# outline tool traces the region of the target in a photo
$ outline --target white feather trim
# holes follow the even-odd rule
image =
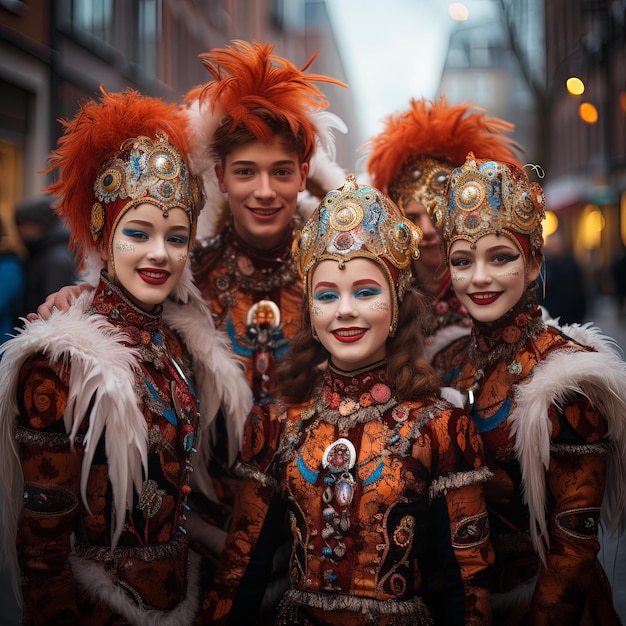
[[[458,390],[454,388],[450,387],[440,387],[440,394],[442,398],[450,403],[454,406],[458,408],[465,408],[465,396]]]
[[[199,555],[191,552],[189,558],[187,595],[173,610],[167,612],[154,609],[146,609],[135,605],[124,591],[109,578],[102,567],[98,563],[79,557],[73,553],[69,557],[75,579],[88,592],[89,596],[96,599],[117,613],[124,617],[126,621],[134,626],[177,626],[194,623],[194,619],[198,609],[200,593],[199,584],[199,575],[200,563]]]
[[[204,204],[199,216],[197,231],[198,238],[214,235],[221,209],[227,202],[227,194],[220,192],[218,180],[215,170],[216,160],[211,151],[211,146],[214,134],[224,116],[224,112],[220,108],[212,112],[210,103],[206,102],[202,103],[197,99],[187,105],[185,110],[189,121],[189,166],[192,173],[201,178],[204,192]]]
[[[139,493],[142,482],[142,469],[147,474],[147,428],[143,414],[138,406],[134,385],[139,354],[122,344],[124,336],[101,315],[85,315],[84,309],[91,303],[91,292],[82,295],[66,314],[56,310],[48,321],[39,319],[27,323],[16,337],[2,346],[3,359],[0,363],[0,399],[2,467],[2,552],[13,544],[8,558],[15,558],[14,545],[23,491],[23,477],[13,436],[18,414],[16,398],[19,371],[27,358],[39,352],[45,353],[51,363],[70,367],[69,388],[64,424],[72,446],[84,418],[89,415],[88,428],[83,442],[84,452],[80,489],[83,501],[87,509],[86,485],[95,449],[102,434],[106,430],[105,443],[115,510],[121,512],[114,521],[113,546],[117,541],[123,529],[127,504],[132,501],[133,485]]]
[[[335,137],[334,132],[338,131],[344,134],[348,133],[348,128],[343,120],[338,116],[326,110],[318,109],[310,112],[309,117],[316,129],[318,149],[320,148],[328,157],[329,161],[334,161],[336,157]]]
[[[86,251],[83,257],[83,266],[80,275],[80,282],[87,282],[95,288],[98,284],[100,280],[100,275],[101,271],[105,266],[98,252],[90,249]]]
[[[511,436],[515,438],[515,451],[521,466],[525,501],[529,507],[531,523],[530,528],[532,541],[544,563],[549,540],[545,516],[546,494],[545,473],[550,457],[550,423],[547,410],[551,404],[563,404],[575,394],[584,395],[602,414],[608,422],[608,435],[615,447],[608,459],[607,486],[603,507],[603,520],[611,532],[623,532],[626,528],[626,364],[615,353],[610,339],[605,337],[597,327],[575,325],[563,328],[564,332],[577,341],[595,348],[598,352],[576,352],[561,350],[550,355],[534,369],[533,374],[526,383],[517,386],[514,399],[516,406],[510,417]]]
[[[331,190],[340,188],[344,184],[347,174],[345,170],[320,146],[315,153],[310,162],[310,167],[308,177],[311,180],[326,193]],[[307,221],[323,199],[312,194],[306,189],[298,194],[298,210]]]
[[[227,336],[216,328],[210,311],[197,287],[190,280],[181,286],[177,295],[184,304],[168,300],[164,305],[163,319],[168,326],[180,334],[193,359],[194,377],[200,401],[201,425],[198,440],[198,452],[194,458],[194,483],[210,497],[215,497],[206,470],[215,434],[214,430],[216,414],[222,408],[227,429],[229,459],[232,464],[238,455],[245,421],[252,407],[252,393],[245,377],[243,364],[233,353]]]
[[[20,576],[15,540],[17,532],[17,527],[23,503],[23,478],[17,445],[14,436],[14,432],[18,410],[16,398],[17,378],[20,367],[10,367],[15,356],[7,352],[15,340],[10,340],[0,345],[0,352],[3,356],[0,366],[0,571],[8,571],[14,596],[21,606],[22,602]]]

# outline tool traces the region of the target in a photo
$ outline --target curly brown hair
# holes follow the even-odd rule
[[[417,401],[429,396],[438,395],[441,385],[440,374],[423,358],[424,346],[424,339],[422,331],[422,321],[429,305],[424,295],[412,288],[404,297],[399,306],[398,329],[395,335],[387,339],[386,346],[387,362],[386,369],[387,381],[398,401]],[[290,352],[282,361],[277,374],[279,396],[287,403],[300,403],[310,398],[318,384],[323,368],[323,364],[330,359],[330,354],[313,336],[308,302],[305,301],[302,313],[302,326],[292,339]]]

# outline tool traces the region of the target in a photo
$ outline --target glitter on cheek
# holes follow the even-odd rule
[[[453,283],[456,283],[464,281],[468,278],[467,277],[466,275],[460,272],[452,271],[451,274],[451,279]]]
[[[177,259],[178,262],[186,262],[188,258],[188,252],[182,252],[178,254]]]
[[[496,273],[495,276],[502,279],[506,279],[510,278],[519,277],[521,274],[521,267],[514,267],[505,271]]]
[[[370,305],[369,310],[372,311],[376,312],[383,311],[388,311],[389,309],[389,303],[383,300],[376,300]]]
[[[322,315],[322,311],[320,306],[315,304],[314,304],[311,309],[311,313],[312,317],[318,317]]]
[[[120,251],[121,252],[134,252],[136,249],[135,245],[129,242],[125,241],[117,241],[115,245],[116,250]]]

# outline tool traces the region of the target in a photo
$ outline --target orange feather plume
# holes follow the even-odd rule
[[[84,258],[88,249],[96,249],[90,230],[90,220],[91,208],[95,201],[94,183],[104,163],[119,152],[124,140],[144,135],[154,140],[158,130],[167,135],[168,140],[185,158],[188,151],[187,138],[187,115],[174,104],[166,103],[160,99],[148,97],[130,89],[120,93],[106,93],[102,87],[100,101],[90,100],[83,104],[71,121],[59,120],[65,131],[59,140],[57,149],[50,154],[49,165],[45,172],[57,171],[58,179],[45,190],[60,199],[55,206],[56,212],[65,219],[71,231],[70,246],[75,248],[80,259]]]
[[[236,39],[231,47],[215,49],[199,56],[214,80],[204,86],[193,89],[185,96],[188,103],[198,98],[202,104],[208,101],[212,111],[219,110],[233,131],[238,125],[244,125],[262,143],[272,143],[273,131],[257,113],[262,110],[268,111],[277,119],[285,120],[294,136],[304,139],[304,160],[308,161],[315,149],[317,130],[311,118],[312,113],[328,106],[326,95],[313,83],[320,82],[335,84],[344,87],[344,83],[325,75],[304,73],[318,54],[313,54],[301,70],[285,58],[273,54],[274,46],[268,43],[262,44],[254,40],[252,44]]]
[[[433,157],[446,161],[455,166],[463,163],[470,150],[479,158],[486,158],[513,163],[521,167],[515,151],[522,151],[522,147],[505,134],[514,131],[514,125],[498,118],[487,118],[483,109],[469,104],[450,106],[442,96],[435,102],[425,99],[411,99],[409,110],[386,117],[384,131],[367,143],[369,154],[367,169],[375,187],[386,190],[391,182],[400,172],[409,159],[420,155]]]

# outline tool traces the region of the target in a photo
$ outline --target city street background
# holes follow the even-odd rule
[[[613,296],[618,282],[611,269],[626,247],[626,0],[410,0],[134,0],[0,0],[0,159],[4,173],[0,189],[0,214],[11,227],[15,206],[24,199],[38,194],[51,180],[41,173],[61,131],[58,119],[71,119],[80,101],[98,95],[101,84],[109,93],[130,87],[172,101],[209,78],[197,55],[236,39],[274,43],[276,52],[301,67],[319,51],[309,71],[344,80],[349,89],[321,84],[333,112],[345,120],[350,132],[337,136],[337,160],[346,171],[362,172],[363,154],[358,148],[380,129],[384,116],[407,107],[410,98],[445,96],[451,104],[470,102],[515,125],[514,139],[524,148],[522,162],[539,165],[551,226],[562,240],[567,255],[577,261],[583,272],[582,284],[591,302],[585,316],[626,350],[626,317],[620,315]],[[618,539],[602,537],[602,561],[613,586],[617,608],[626,624],[626,540],[624,536]],[[0,625],[8,623],[0,594]],[[583,87],[574,91],[567,85],[575,77]],[[16,232],[11,231],[8,238],[19,248]]]
[[[609,536],[602,532],[599,539],[601,547],[600,560],[612,585],[614,596],[615,606],[622,620],[626,625],[626,533],[619,537]],[[588,318],[606,334],[614,339],[621,349],[622,359],[626,351],[626,316],[620,316],[614,298],[607,296],[599,296],[593,302]]]

